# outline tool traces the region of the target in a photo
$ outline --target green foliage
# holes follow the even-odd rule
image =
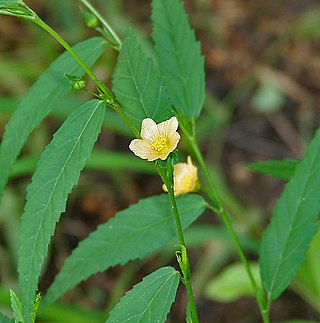
[[[42,155],[29,187],[28,188],[27,201],[22,219],[20,239],[19,265],[20,281],[23,303],[25,307],[26,322],[30,322],[33,303],[43,260],[46,255],[50,238],[54,234],[55,225],[65,208],[67,198],[73,186],[77,183],[81,169],[84,167],[85,161],[89,158],[94,144],[100,131],[104,117],[105,109],[101,101],[92,100],[80,107],[70,115],[58,131]]]
[[[163,79],[160,75],[159,71],[155,68],[152,59],[146,56],[133,31],[129,30],[123,42],[113,78],[113,89],[126,114],[134,124],[139,131],[142,120],[148,117],[158,122],[168,119],[173,115],[170,103],[168,99]]]
[[[158,250],[170,239],[177,235],[174,219],[167,195],[160,195],[147,198],[139,201],[139,203],[131,206],[128,209],[118,212],[116,216],[104,224],[100,225],[96,231],[90,234],[88,238],[84,239],[68,258],[60,272],[56,277],[43,300],[45,304],[51,303],[66,292],[91,275],[100,271],[103,271],[117,264],[124,264],[131,260],[144,258],[149,254]],[[179,197],[177,201],[181,215],[181,219],[183,228],[188,227],[197,217],[201,215],[205,208],[204,199],[200,196],[192,194]]]
[[[205,290],[205,295],[210,299],[221,302],[231,302],[236,300],[242,297],[251,296],[254,298],[255,294],[248,277],[245,269],[242,263],[236,263],[231,265],[222,271],[219,275],[207,283]],[[259,281],[259,265],[251,262],[250,267],[254,277],[255,281]]]
[[[26,5],[22,4],[22,2],[18,0],[0,0],[0,14],[15,16],[28,19],[29,18],[33,18],[34,14]]]
[[[4,315],[0,312],[0,322],[3,323],[14,323],[14,321],[10,319],[6,316]]]
[[[296,159],[285,159],[283,160],[270,160],[259,162],[252,163],[248,165],[247,166],[249,170],[273,176],[273,177],[286,180],[290,180],[293,176],[296,168],[300,160]]]
[[[23,308],[21,303],[18,297],[13,290],[10,289],[10,293],[11,305],[15,319],[15,321],[16,323],[20,323],[20,322],[24,323],[23,314]]]
[[[8,6],[19,6],[20,2],[19,0],[0,0],[0,8]]]
[[[272,300],[278,297],[289,284],[300,268],[304,260],[306,252],[317,229],[317,220],[320,209],[319,196],[320,168],[320,132],[319,130],[311,143],[303,159],[297,167],[294,175],[290,182],[286,185],[283,193],[279,199],[274,210],[271,222],[263,235],[260,252],[260,264],[262,281],[267,293],[268,298]]]
[[[66,73],[83,76],[84,72],[75,60],[66,52],[56,59],[40,77],[20,103],[6,127],[0,147],[0,198],[6,183],[13,165],[23,146],[30,134],[51,111],[57,108],[58,100],[70,90],[69,80],[63,75]],[[90,66],[94,63],[104,50],[105,44],[104,40],[100,38],[93,38],[77,44],[74,48],[81,58]]]
[[[204,101],[205,91],[204,68],[204,59],[201,53],[200,43],[195,40],[194,32],[190,27],[186,13],[180,0],[152,0],[152,18],[154,26],[152,35],[155,42],[155,47],[161,73],[165,76],[165,83],[168,89],[169,94],[173,101],[174,108],[177,110],[178,114],[185,115],[190,120],[199,116]]]
[[[134,286],[120,301],[111,312],[109,317],[106,321],[106,323],[139,322],[165,322],[173,302],[175,298],[180,279],[180,274],[173,267],[163,267],[144,278],[143,281]]]
[[[308,11],[301,16],[300,19],[299,23],[297,27],[297,33],[299,36],[309,40],[318,40],[320,37],[320,10],[319,8],[315,8],[312,10]]]
[[[320,231],[319,229],[314,238],[306,255],[306,259],[300,271],[295,279],[293,283],[293,289],[305,298],[319,312],[320,312],[320,256],[319,250],[320,248]]]

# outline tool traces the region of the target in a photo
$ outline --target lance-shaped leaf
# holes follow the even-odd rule
[[[15,319],[15,321],[19,323],[22,322],[22,323],[24,322],[23,315],[23,307],[18,297],[13,290],[10,289],[10,295],[11,305]]]
[[[43,260],[46,255],[50,238],[54,232],[55,226],[65,208],[67,198],[73,186],[77,183],[81,170],[84,166],[85,162],[90,156],[94,144],[101,129],[105,111],[104,105],[99,100],[92,100],[83,105],[73,112],[56,133],[53,139],[42,154],[27,193],[27,201],[22,219],[20,238],[19,263],[20,283],[26,323],[30,322],[30,316],[37,286]]]
[[[320,210],[320,192],[319,188],[320,178],[320,131],[318,131],[314,139],[311,143],[302,161],[298,164],[294,175],[290,182],[286,185],[284,190],[275,207],[271,221],[263,236],[260,252],[260,264],[262,281],[267,293],[268,298],[272,300],[278,297],[289,284],[301,267],[305,257],[306,252],[312,239],[318,228],[317,221]]]
[[[293,177],[296,167],[300,161],[299,159],[286,159],[282,160],[270,160],[252,163],[251,163],[247,166],[249,170],[273,176],[273,177],[286,180],[290,180]]]
[[[195,40],[194,32],[190,27],[186,13],[180,0],[152,0],[153,38],[155,42],[155,47],[161,73],[165,76],[165,83],[171,98],[173,99],[174,106],[178,113],[186,116],[190,120],[197,118],[200,113],[204,101],[205,91],[204,66],[204,59],[201,53],[200,43]]]
[[[20,103],[6,127],[0,147],[0,199],[3,191],[13,165],[23,146],[30,134],[50,112],[56,108],[58,100],[68,92],[71,88],[69,82],[63,73],[75,74],[80,76],[84,75],[84,71],[69,53],[65,52],[51,64],[47,70],[42,74],[37,82],[32,87]],[[100,38],[92,38],[76,45],[74,48],[80,57],[90,66],[93,64],[102,53],[106,46],[104,40]]]
[[[158,122],[168,119],[173,115],[170,102],[169,103],[163,79],[159,72],[154,66],[152,59],[146,55],[132,30],[129,30],[123,42],[113,78],[113,88],[117,99],[121,104],[126,114],[134,124],[139,131],[142,120],[149,117]]]
[[[50,287],[43,301],[45,304],[50,303],[78,284],[80,282],[95,273],[103,271],[117,264],[124,264],[131,260],[139,258],[142,259],[152,252],[159,250],[170,239],[176,236],[177,232],[173,215],[169,200],[167,195],[160,195],[140,200],[138,204],[132,205],[128,209],[118,212],[116,216],[105,224],[100,225],[96,231],[89,235],[89,237],[79,243],[79,246],[73,251],[56,277],[54,282]],[[197,195],[191,194],[177,198],[178,207],[180,211],[183,229],[187,227],[204,211],[205,206],[203,198]]]
[[[165,322],[173,302],[175,298],[180,279],[180,273],[171,267],[163,267],[144,278],[143,281],[134,286],[120,301],[111,312],[109,317],[106,321],[106,323],[116,323],[129,322],[133,323],[137,322]]]

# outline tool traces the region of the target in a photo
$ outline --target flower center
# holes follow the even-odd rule
[[[156,137],[153,139],[153,143],[151,144],[151,148],[160,153],[166,153],[168,150],[168,142],[167,138],[160,136],[161,137]]]

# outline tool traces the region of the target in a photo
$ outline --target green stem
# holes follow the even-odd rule
[[[101,22],[106,29],[110,34],[112,36],[116,43],[116,48],[120,49],[122,45],[122,44],[121,40],[117,34],[104,18],[99,12],[89,1],[85,0],[79,0],[101,21]]]
[[[176,198],[174,194],[173,171],[173,167],[171,161],[167,159],[167,174],[160,166],[155,166],[159,174],[167,188],[171,206],[172,208],[178,234],[180,245],[185,249],[185,253],[181,253],[183,254],[185,259],[183,259],[184,263],[183,268],[180,264],[180,267],[183,273],[183,282],[186,288],[187,292],[192,320],[193,323],[197,323],[199,322],[195,299],[192,286],[191,277],[191,272],[189,259],[187,253],[187,248],[185,242],[180,216],[176,201]]]
[[[199,148],[194,135],[190,135],[186,128],[181,127],[189,141],[193,151],[208,182],[210,190],[208,195],[214,204],[214,206],[207,204],[208,208],[209,208],[220,215],[230,234],[236,247],[239,256],[244,266],[248,276],[249,280],[254,291],[258,302],[261,314],[265,323],[269,323],[269,308],[266,304],[265,296],[262,290],[258,287],[254,278],[247,258],[242,248],[238,238],[234,230],[228,215],[223,206],[217,190],[209,170],[205,162],[202,154]]]
[[[115,99],[111,91],[99,80],[97,78],[90,68],[87,65],[79,56],[69,44],[54,30],[42,20],[36,15],[33,20],[34,22],[47,32],[59,42],[70,54],[78,63],[95,83],[97,87],[101,90],[105,97],[105,103],[119,113],[124,120],[129,126],[137,138],[139,137],[139,133],[137,129],[132,122],[126,115],[121,108],[119,104]]]

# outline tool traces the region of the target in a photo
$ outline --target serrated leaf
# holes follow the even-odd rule
[[[252,171],[265,174],[270,175],[276,178],[287,180],[289,180],[293,177],[295,170],[297,166],[300,161],[299,159],[285,159],[283,160],[270,160],[259,162],[252,163],[247,165],[248,169]]]
[[[64,265],[52,284],[43,300],[46,305],[52,302],[83,280],[96,273],[101,272],[117,264],[124,264],[131,260],[139,258],[141,259],[153,252],[157,251],[171,239],[177,235],[175,223],[167,194],[151,197],[141,200],[136,204],[129,207],[128,209],[118,212],[117,215],[106,223],[99,226],[97,230],[89,235],[89,237],[80,242],[78,246],[72,253],[66,261]],[[205,207],[204,200],[200,195],[188,194],[177,199],[178,207],[180,211],[183,229],[187,227],[203,212]]]
[[[67,198],[73,186],[77,183],[81,170],[84,166],[85,162],[90,156],[94,144],[101,129],[105,111],[101,101],[93,100],[83,105],[73,112],[56,133],[53,139],[42,155],[28,189],[26,206],[22,219],[20,238],[19,263],[18,268],[20,275],[19,277],[26,323],[30,322],[34,299],[43,259],[46,255],[50,239],[54,232],[55,226],[65,208]]]
[[[113,77],[113,88],[117,99],[121,104],[126,114],[134,124],[138,130],[141,128],[141,123],[144,118],[151,118],[157,122],[160,122],[169,119],[173,114],[170,103],[168,99],[163,79],[160,75],[159,71],[155,68],[152,59],[146,56],[133,31],[129,30],[123,42]]]
[[[194,32],[190,27],[189,22],[181,1],[177,0],[152,0],[152,11],[153,31],[152,36],[155,42],[155,47],[161,73],[165,76],[165,83],[171,98],[173,99],[174,106],[178,113],[186,116],[190,120],[199,116],[204,101],[205,93],[204,59],[201,53],[200,43],[196,41]]]
[[[0,322],[3,323],[14,323],[14,320],[9,319],[9,318],[0,312]]]
[[[13,290],[10,289],[10,294],[11,306],[13,310],[13,313],[15,318],[15,322],[17,323],[24,322],[23,315],[23,308],[21,303],[18,297]]]
[[[226,268],[216,277],[215,277],[207,283],[204,293],[209,299],[214,300],[220,302],[231,302],[236,300],[240,298],[249,296],[254,297],[255,293],[253,289],[249,279],[245,268],[242,263],[236,263],[231,265]],[[251,263],[250,266],[255,281],[259,281],[259,266],[255,263]]]
[[[128,322],[132,323],[139,322],[165,322],[167,316],[174,301],[179,283],[180,279],[180,273],[171,267],[163,267],[144,278],[143,281],[134,286],[120,301],[111,312],[109,317],[106,321],[106,323],[119,323]]]
[[[304,158],[298,165],[294,175],[290,182],[286,184],[285,188],[275,207],[271,221],[263,236],[260,251],[260,264],[262,281],[270,300],[277,298],[290,283],[301,267],[307,250],[313,237],[317,230],[317,220],[320,210],[320,197],[319,193],[320,173],[320,131],[317,131],[316,136],[309,146]]]
[[[7,125],[0,147],[0,199],[13,165],[23,146],[30,134],[50,112],[56,108],[58,100],[68,92],[71,88],[69,82],[64,73],[76,74],[80,76],[84,76],[84,71],[72,57],[66,51],[52,63],[47,70],[43,73],[35,84],[31,88],[24,98],[20,102],[11,119]],[[96,37],[78,44],[74,48],[81,58],[90,66],[93,64],[102,53],[106,45],[103,39]]]

